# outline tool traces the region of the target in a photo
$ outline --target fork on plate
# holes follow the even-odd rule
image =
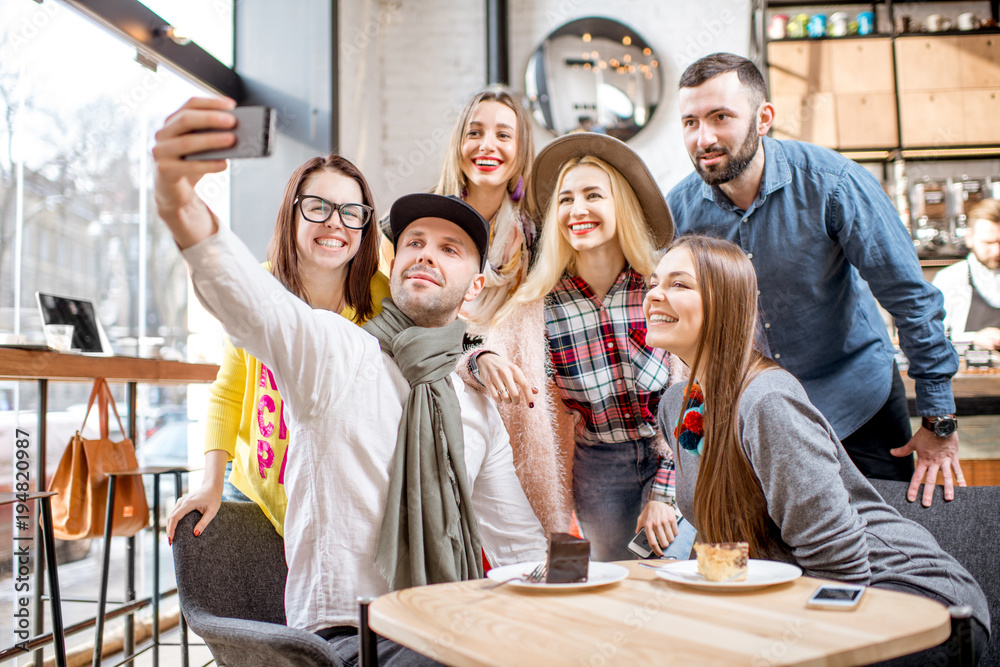
[[[545,580],[547,573],[546,563],[542,561],[532,571],[526,574],[491,583],[481,588],[480,590],[491,590],[504,584],[516,581],[524,581],[530,583],[539,583]]]

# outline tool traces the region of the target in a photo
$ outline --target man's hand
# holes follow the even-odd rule
[[[178,245],[184,249],[203,240],[217,231],[216,222],[208,208],[195,192],[195,186],[205,174],[225,171],[226,160],[182,160],[184,155],[215,149],[231,147],[236,141],[235,133],[225,131],[233,129],[236,121],[232,114],[222,112],[235,108],[235,102],[227,98],[192,98],[165,120],[164,126],[155,134],[156,142],[152,151],[155,164],[155,198],[159,216],[169,227]],[[220,130],[217,132],[195,132],[199,130]]]
[[[636,529],[637,534],[644,526],[646,530],[647,540],[657,556],[663,556],[663,550],[675,539],[679,532],[676,515],[672,507],[667,503],[649,500],[637,520]]]
[[[1000,350],[1000,328],[992,327],[987,327],[977,332],[973,340],[973,344],[978,348],[990,350]]]
[[[534,407],[533,399],[539,392],[538,388],[533,387],[519,367],[493,352],[484,352],[476,358],[480,378],[489,394],[497,401],[517,405],[523,400],[527,403],[529,408]]]
[[[961,486],[967,486],[959,462],[958,450],[959,440],[957,431],[946,438],[940,438],[921,426],[905,446],[889,450],[893,456],[901,457],[911,455],[915,450],[917,454],[916,468],[907,493],[908,501],[913,502],[917,499],[920,483],[924,484],[922,504],[926,507],[931,506],[938,472],[942,472],[944,483],[944,496],[946,500],[954,500],[954,484],[955,480]]]

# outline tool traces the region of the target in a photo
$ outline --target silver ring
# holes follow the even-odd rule
[[[502,394],[507,394],[507,389],[504,387],[502,387],[497,390],[499,394],[504,395]]]

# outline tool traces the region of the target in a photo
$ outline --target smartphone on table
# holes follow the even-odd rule
[[[275,133],[276,113],[273,108],[265,106],[244,106],[226,112],[231,113],[237,118],[236,126],[231,130],[236,136],[236,143],[230,148],[216,149],[185,155],[183,159],[190,160],[209,160],[265,157],[271,155]],[[216,130],[200,130],[203,132]]]
[[[845,610],[855,609],[859,604],[866,587],[858,585],[840,584],[836,585],[825,584],[817,588],[807,601],[807,607],[818,609]]]

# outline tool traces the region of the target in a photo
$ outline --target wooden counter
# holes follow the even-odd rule
[[[952,381],[952,388],[956,406],[956,414],[960,416],[981,415],[1000,415],[1000,369],[992,369],[996,372],[978,374],[960,373],[955,376]],[[911,416],[917,416],[915,398],[915,383],[905,372],[901,372],[906,391]]]
[[[209,383],[215,380],[219,367],[216,365],[131,357],[97,357],[43,350],[26,350],[0,347],[0,379],[29,381],[42,379],[70,381],[90,381],[100,376],[114,382],[139,382],[156,384],[175,383]]]
[[[958,373],[952,380],[953,395],[957,398],[972,398],[991,397],[996,398],[1000,403],[1000,369],[992,369],[994,372],[973,374],[967,373]],[[901,373],[907,392],[907,396],[911,398],[915,396],[915,384],[905,371]]]

